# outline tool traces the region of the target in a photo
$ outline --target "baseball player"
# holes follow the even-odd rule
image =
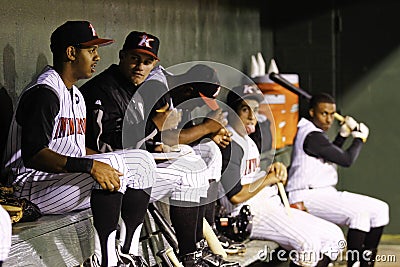
[[[210,186],[206,197],[201,198],[197,220],[201,221],[204,216],[209,223],[213,225],[215,214],[215,202],[218,195],[217,184],[220,180],[222,164],[222,158],[219,147],[224,147],[230,143],[230,133],[223,127],[226,123],[221,109],[215,99],[218,95],[220,90],[220,83],[216,72],[213,68],[203,64],[196,64],[184,73],[177,75],[173,75],[160,66],[153,69],[146,81],[149,82],[159,81],[158,86],[151,89],[162,91],[167,89],[173,103],[170,105],[182,111],[182,120],[176,129],[164,130],[157,134],[154,139],[168,145],[181,144],[185,144],[189,145],[194,149],[195,153],[201,157],[207,165],[208,175],[208,180]],[[196,241],[202,249],[203,257],[223,262],[221,258],[217,256],[212,252],[204,241],[203,232],[202,227],[198,227],[196,234]],[[192,111],[197,107],[201,107],[205,105],[210,111],[205,117],[193,116]],[[142,87],[138,90],[146,99],[150,98],[149,91]]]
[[[336,111],[335,100],[329,95],[324,93],[313,96],[309,106],[310,119],[302,118],[298,124],[298,130],[294,145],[287,189],[290,203],[303,202],[308,211],[314,215],[334,223],[349,226],[347,237],[347,249],[358,252],[359,257],[348,257],[348,266],[357,266],[361,260],[361,266],[373,266],[373,262],[384,226],[389,223],[389,207],[385,202],[366,196],[345,191],[337,191],[335,187],[338,181],[337,166],[349,167],[357,158],[363,145],[368,138],[369,130],[365,124],[356,122],[352,117],[346,117],[345,122],[342,126],[335,140],[331,143],[326,133],[333,123],[333,115]],[[351,144],[346,150],[342,150],[343,143],[351,134],[354,138]]]
[[[207,195],[207,199],[203,202],[208,206],[201,206],[202,211],[201,214],[206,215],[205,218],[212,224],[214,220],[214,206],[217,195],[217,184],[220,180],[221,175],[222,159],[219,147],[226,147],[230,141],[230,134],[224,127],[226,124],[222,111],[215,99],[218,95],[220,90],[219,80],[216,71],[212,68],[203,64],[196,64],[183,74],[177,75],[173,75],[169,73],[160,66],[156,67],[150,74],[147,80],[159,79],[164,82],[169,89],[173,106],[182,111],[182,119],[177,128],[162,132],[156,138],[166,144],[188,144],[193,148],[196,154],[201,156],[206,163],[209,171],[209,177],[210,187]],[[192,111],[197,107],[201,107],[205,105],[211,110],[204,118],[197,117],[193,117]]]
[[[120,215],[127,232],[123,248],[130,248],[135,228],[140,222],[136,215],[145,213],[147,206],[142,195],[135,194],[137,190],[150,190],[155,180],[155,162],[149,153],[141,150],[128,150],[114,153],[96,154],[85,146],[85,138],[86,110],[84,98],[74,84],[79,80],[91,77],[99,60],[98,47],[112,43],[113,40],[99,38],[91,23],[85,21],[68,21],[52,32],[50,48],[53,54],[53,66],[46,66],[43,70],[21,93],[13,118],[5,155],[5,169],[9,179],[13,183],[17,197],[27,198],[38,206],[43,214],[59,214],[91,207],[93,215],[93,222],[95,230],[95,253],[84,262],[82,266],[127,266],[120,260],[127,255],[116,254],[115,246],[117,225]]]
[[[1,205],[0,206],[0,267],[1,267],[3,263],[6,259],[8,256],[11,246],[12,225],[10,217],[7,211],[3,209]]]
[[[143,32],[132,31],[127,37],[119,54],[119,64],[113,64],[107,69],[86,83],[80,88],[88,105],[88,127],[87,142],[93,149],[104,152],[109,151],[117,151],[127,147],[149,149],[153,137],[160,131],[176,127],[181,115],[175,110],[170,109],[170,100],[164,89],[160,91],[154,89],[161,83],[157,81],[144,82],[158,61],[159,40],[156,36]],[[152,201],[166,197],[170,198],[170,217],[176,232],[179,245],[179,251],[184,266],[208,265],[197,251],[195,234],[199,224],[197,217],[200,198],[206,196],[208,187],[207,170],[205,163],[200,157],[193,153],[170,161],[162,162],[157,165],[157,178],[152,190],[151,197]],[[144,96],[141,92],[150,92]],[[140,87],[141,93],[137,92]]]
[[[285,183],[287,176],[286,167],[281,163],[277,162],[272,164],[266,172],[259,168],[260,156],[257,146],[248,135],[254,131],[257,122],[256,117],[260,103],[264,97],[258,88],[245,85],[233,88],[227,95],[227,104],[230,108],[228,118],[229,123],[227,129],[233,133],[231,144],[222,150],[223,162],[222,185],[227,194],[225,199],[225,207],[232,210],[232,215],[237,214],[244,203],[250,206],[251,212],[254,216],[252,230],[250,238],[272,240],[280,244],[283,248],[297,252],[290,253],[292,261],[290,266],[328,266],[329,262],[336,257],[339,250],[339,242],[344,238],[341,229],[336,225],[299,210],[290,208],[290,216],[285,209],[278,194],[276,183],[280,182]]]

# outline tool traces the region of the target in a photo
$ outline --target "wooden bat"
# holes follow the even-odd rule
[[[214,254],[220,255],[225,259],[227,258],[227,254],[225,250],[223,248],[216,235],[209,224],[205,218],[203,218],[203,233],[204,237],[206,240],[210,249],[211,249]]]
[[[166,251],[166,254],[171,261],[175,267],[183,267],[183,264],[180,262],[175,254],[173,249],[171,248],[173,247],[169,247]]]
[[[312,98],[312,95],[305,90],[299,87],[294,86],[294,85],[280,75],[276,73],[273,72],[269,74],[269,78],[273,81],[292,92],[302,96],[309,100]],[[341,115],[335,112],[334,114],[334,118],[341,122],[345,122],[345,118]]]
[[[278,182],[280,183],[277,183],[278,189],[282,199],[286,212],[290,217],[292,216],[291,211],[290,205],[288,199],[282,182]]]

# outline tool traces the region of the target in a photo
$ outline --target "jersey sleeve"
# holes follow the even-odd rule
[[[36,154],[41,150],[49,145],[52,135],[56,117],[60,110],[60,106],[58,97],[52,89],[46,88],[46,85],[37,85],[36,87],[32,88],[23,95],[18,105],[16,112],[16,117],[17,123],[22,127],[21,138],[21,150],[23,161],[27,162]]]
[[[228,198],[229,199],[241,191],[242,187],[240,180],[241,180],[241,160],[244,155],[244,153],[240,146],[235,143],[236,142],[232,142],[225,148],[221,148],[222,157],[223,161],[222,162],[222,175],[221,182]]]
[[[107,152],[122,148],[122,128],[123,122],[121,118],[119,118],[112,120],[109,117],[113,110],[113,100],[100,89],[96,91],[95,95],[91,92],[94,90],[83,91],[87,108],[87,112],[86,141],[86,146],[96,151]]]
[[[329,141],[328,137],[325,133],[319,132],[310,132],[306,137],[304,143],[303,148],[306,154],[310,156],[324,159],[326,161],[335,163],[343,167],[347,167],[351,166],[358,157],[361,150],[363,144],[360,139],[354,139],[352,143],[348,149],[344,150]]]
[[[159,81],[155,80],[149,80],[142,84],[139,88],[137,92],[143,98],[144,102],[144,118],[155,116],[156,110],[163,108],[167,104],[171,103],[170,95],[169,95],[167,86],[163,83]]]

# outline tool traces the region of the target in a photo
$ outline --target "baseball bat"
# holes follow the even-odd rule
[[[214,254],[220,255],[225,259],[227,258],[227,254],[225,250],[224,250],[215,233],[205,218],[203,218],[203,233],[204,237],[206,240],[210,249],[211,249]]]
[[[170,259],[170,258],[167,254],[167,249],[164,249],[159,251],[155,254],[161,259],[162,263],[160,265],[167,267],[179,267],[176,265],[174,265]],[[172,248],[170,247],[168,248],[172,250]]]
[[[285,190],[282,182],[278,182],[277,184],[279,192],[281,196],[282,200],[283,203],[287,214],[291,217],[291,210],[290,206]]]
[[[183,267],[183,265],[178,259],[175,253],[174,254],[174,250],[170,247],[166,250],[166,254],[175,267]]]
[[[269,78],[273,81],[292,92],[302,96],[309,100],[312,98],[312,95],[305,90],[299,87],[297,87],[284,78],[280,75],[276,73],[273,72],[269,74]],[[335,112],[334,114],[334,118],[341,122],[345,122],[345,118],[341,115]]]

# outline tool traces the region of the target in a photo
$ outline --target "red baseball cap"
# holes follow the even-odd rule
[[[159,60],[158,55],[157,56],[160,42],[158,38],[155,36],[151,34],[144,32],[132,31],[126,38],[125,42],[122,49],[125,50],[132,50],[132,49],[138,52],[147,54],[158,60]]]
[[[51,38],[51,42],[50,47],[53,52],[58,49],[63,49],[69,46],[90,46],[97,45],[102,46],[110,44],[115,41],[111,39],[107,39],[99,38],[93,26],[90,22],[86,21],[68,21],[60,26],[52,33]]]

